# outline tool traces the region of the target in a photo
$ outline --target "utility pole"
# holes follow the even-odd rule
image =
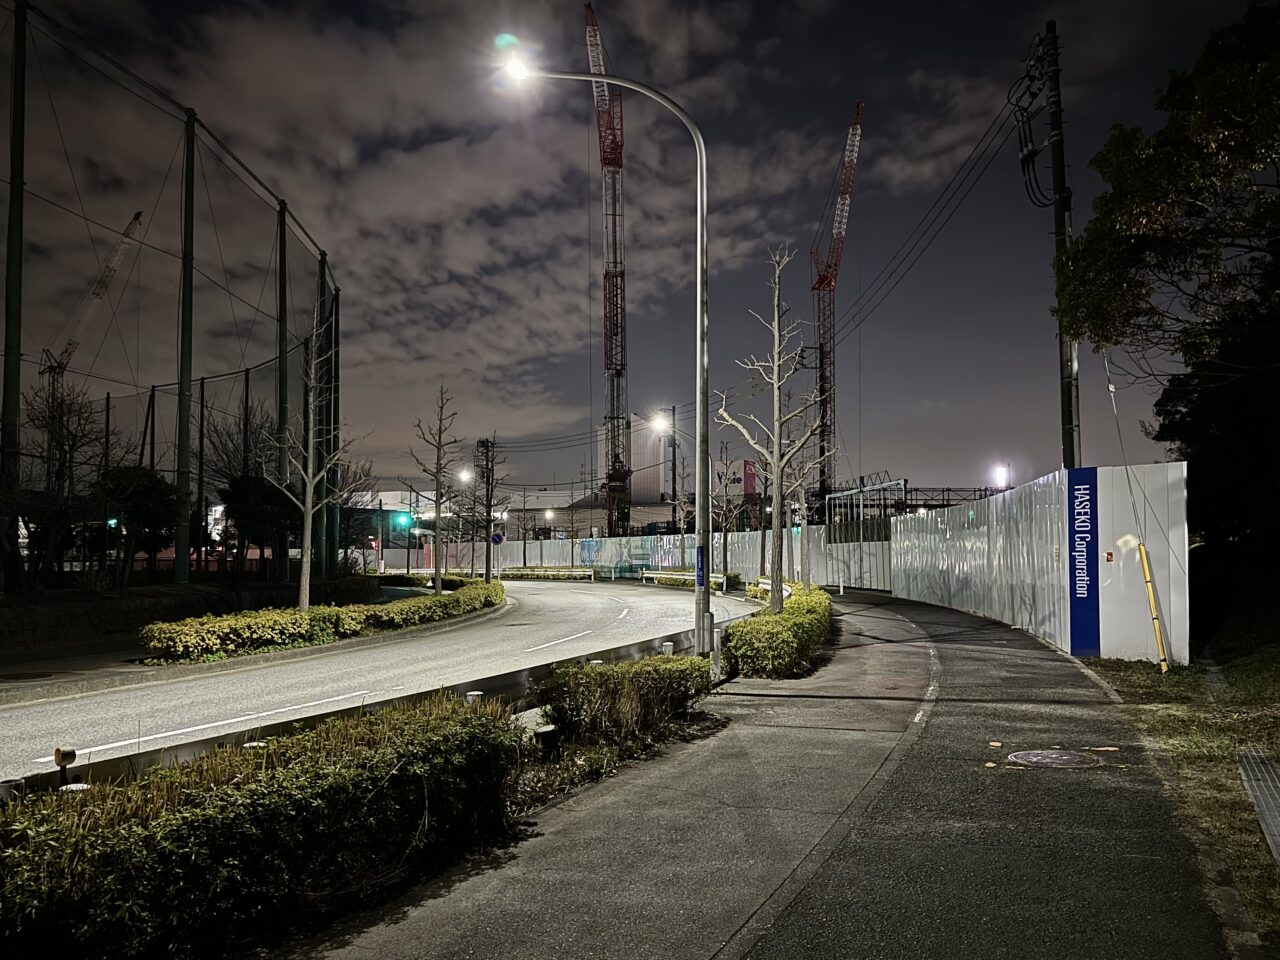
[[[1059,42],[1055,20],[1049,20],[1046,25],[1043,50],[1047,68],[1047,101],[1050,131],[1048,141],[1051,156],[1054,220],[1055,256],[1060,258],[1066,251],[1071,232],[1071,191],[1066,181],[1066,173],[1059,54]],[[1061,430],[1063,466],[1068,469],[1081,466],[1081,454],[1078,369],[1078,343],[1066,336],[1059,316],[1058,331],[1060,355]]]
[[[289,350],[287,248],[287,202],[281,198],[278,202],[277,221],[277,346],[276,376],[277,392],[276,439],[277,460],[276,469],[280,482],[287,482],[290,474],[288,448],[289,398],[288,356]],[[285,531],[279,534],[275,544],[277,577],[283,582],[289,579],[289,534]]]
[[[17,0],[14,5],[11,86],[10,155],[5,290],[5,345],[2,411],[0,415],[0,470],[3,489],[16,493],[19,483],[22,322],[22,292],[24,239],[25,90],[28,0]],[[18,515],[16,501],[5,518],[3,578],[6,593],[18,593],[21,586],[21,559],[18,542]]]
[[[187,584],[189,577],[191,474],[190,468],[192,379],[193,274],[196,112],[188,107],[186,111],[184,161],[179,359],[179,369],[176,482],[179,508],[174,541],[174,583]]]
[[[683,532],[677,522],[677,475],[676,452],[677,441],[676,428],[676,407],[674,404],[671,409],[671,428],[670,437],[671,459],[671,488],[672,510],[672,533]]]

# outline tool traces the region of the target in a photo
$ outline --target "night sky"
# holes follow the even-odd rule
[[[50,2],[44,8],[180,101],[191,106],[282,196],[329,253],[343,293],[343,416],[382,476],[411,475],[412,424],[442,381],[456,396],[459,434],[517,440],[583,434],[602,417],[599,163],[587,84],[545,81],[515,90],[498,77],[494,36],[512,32],[542,67],[586,70],[582,5],[574,1],[326,4]],[[733,359],[768,349],[763,330],[746,310],[767,311],[766,248],[787,240],[801,251],[786,277],[786,297],[801,316],[811,316],[809,249],[857,98],[864,101],[864,135],[837,304],[841,312],[876,276],[1001,107],[1034,35],[1054,16],[1062,38],[1068,150],[1078,232],[1101,185],[1087,165],[1113,123],[1156,127],[1153,97],[1171,68],[1187,68],[1210,31],[1239,17],[1244,2],[1133,2],[858,4],[811,0],[695,3],[600,0],[596,7],[613,71],[667,89],[702,125],[710,149],[712,386],[744,380]],[[838,480],[882,469],[921,485],[985,485],[995,464],[1008,462],[1020,482],[1060,465],[1055,325],[1051,315],[1052,214],[1026,201],[1011,139],[937,240],[837,355]],[[28,182],[33,191],[120,229],[135,209],[156,210],[147,242],[177,250],[178,182],[169,166],[182,125],[77,64],[42,34],[30,77]],[[637,415],[693,400],[693,156],[687,132],[661,107],[631,96],[626,101],[626,226],[631,408]],[[201,160],[197,264],[232,288],[239,301],[208,283],[197,291],[197,377],[270,358],[274,213],[208,154]],[[116,308],[85,332],[72,369],[91,370],[90,393],[137,394],[137,386],[176,379],[176,261],[150,249],[113,292]],[[94,270],[111,236],[41,201],[28,199],[26,355],[60,344],[59,326]],[[1081,348],[1084,462],[1114,464],[1121,458],[1099,358]],[[511,480],[533,484],[576,477],[591,444],[509,458]],[[1121,426],[1131,461],[1161,459],[1164,451],[1141,436],[1154,388],[1135,384],[1119,391]],[[304,257],[295,249],[295,320],[310,308]],[[6,79],[12,28],[2,34]]]

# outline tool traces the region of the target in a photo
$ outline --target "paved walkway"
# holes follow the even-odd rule
[[[710,701],[731,725],[706,741],[681,745],[538,815],[534,837],[411,891],[395,904],[349,919],[325,937],[278,952],[280,956],[342,958],[496,957],[511,958],[1026,958],[1225,958],[1220,928],[1205,896],[1192,848],[1175,826],[1157,774],[1115,705],[1072,662],[1018,632],[963,614],[887,599],[847,598],[839,604],[841,637],[832,662],[807,679],[785,682],[736,681]],[[1006,760],[1013,751],[1057,747],[1085,752],[1103,761],[1087,769],[1029,768]]]

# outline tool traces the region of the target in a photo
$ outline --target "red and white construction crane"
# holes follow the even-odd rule
[[[131,247],[142,217],[142,211],[137,211],[106,258],[96,279],[82,294],[61,328],[66,330],[68,339],[62,351],[55,357],[48,348],[43,351],[44,366],[41,372],[57,379],[59,385],[72,357],[79,345],[77,334],[86,321],[91,318],[106,295],[127,250]]]
[[[623,120],[621,96],[617,89],[597,80],[592,85],[602,170],[604,261],[603,284],[604,356],[606,395],[604,485],[608,536],[623,536],[629,532],[631,495],[631,427],[628,407],[624,248],[623,185]],[[607,74],[599,26],[590,2],[585,4],[587,49],[591,74]]]
[[[833,449],[833,434],[835,395],[835,296],[852,195],[854,177],[860,147],[862,103],[859,99],[856,104],[837,175],[830,244],[825,254],[821,252],[822,238],[821,231],[816,235],[811,254],[815,272],[813,287],[818,336],[817,366],[821,424],[818,434],[819,475],[818,480],[818,497],[822,502],[831,490],[830,454]]]

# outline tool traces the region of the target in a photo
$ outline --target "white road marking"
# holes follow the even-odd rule
[[[134,737],[126,740],[79,749],[77,753],[87,758],[93,753],[138,744],[168,737],[177,736],[226,725],[322,705],[349,698],[367,695],[374,691],[362,690],[346,694],[260,712],[248,714],[237,717],[183,728],[142,737]],[[28,762],[37,763],[50,763],[54,760],[53,756],[46,756]]]
[[[624,608],[622,612],[614,619],[620,620],[626,617],[629,612],[629,608]]]
[[[624,599],[610,596],[608,598],[620,603],[625,603],[626,601]]]
[[[913,718],[913,724],[922,722],[928,710],[930,703],[936,699],[939,684],[938,684],[936,672],[938,663],[938,655],[936,649],[932,645],[929,649],[931,664],[931,673],[933,677],[925,690],[924,702]]]
[[[592,630],[587,630],[577,634],[531,648],[527,648],[522,652],[535,652],[549,647],[558,644],[584,636],[593,632]]]

